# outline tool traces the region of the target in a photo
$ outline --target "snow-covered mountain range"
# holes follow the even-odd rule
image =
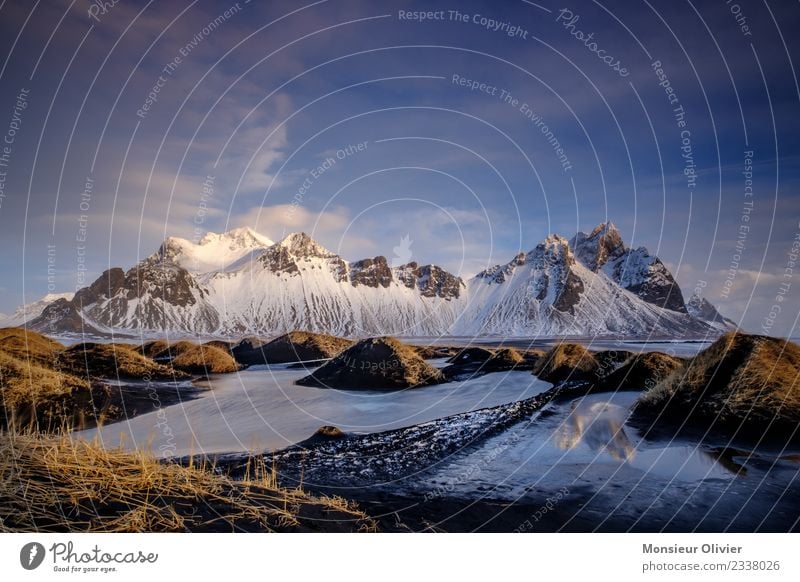
[[[694,297],[687,303],[667,267],[644,248],[629,249],[612,223],[603,223],[588,234],[579,233],[570,241],[552,234],[530,252],[518,254],[508,263],[490,268],[465,281],[435,265],[406,264],[393,268],[383,255],[350,262],[328,250],[303,233],[292,233],[276,243],[246,227],[221,234],[209,234],[197,242],[171,237],[156,252],[128,270],[113,267],[73,296],[52,297],[40,308],[24,310],[29,326],[51,333],[161,332],[228,336],[253,334],[270,335],[301,329],[354,337],[384,334],[415,336],[448,335],[471,336],[485,334],[510,336],[614,334],[687,337],[714,333],[734,325],[703,299]]]

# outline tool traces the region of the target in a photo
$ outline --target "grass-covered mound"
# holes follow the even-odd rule
[[[220,340],[211,340],[203,343],[203,345],[216,348],[226,352],[230,353],[235,344],[236,343],[228,341]]]
[[[134,346],[130,344],[96,343],[85,342],[71,346],[63,351],[62,358],[64,367],[74,374],[80,377],[99,378],[149,378],[153,380],[165,380],[180,379],[188,377],[186,373],[158,363],[136,351]]]
[[[450,380],[463,380],[476,377],[487,373],[516,370],[532,370],[540,354],[533,351],[522,353],[512,348],[489,349],[480,347],[469,347],[461,350],[447,361],[451,364],[442,370],[443,374]]]
[[[590,382],[595,380],[601,371],[600,364],[592,353],[585,347],[579,344],[569,343],[562,343],[553,347],[540,358],[534,367],[533,374],[542,380],[556,384],[567,382]]]
[[[448,360],[448,363],[462,365],[487,362],[494,354],[493,350],[481,347],[471,346],[460,350]]]
[[[335,357],[308,376],[301,379],[296,382],[301,385],[347,389],[374,389],[378,390],[411,388],[444,382],[445,378],[441,371],[427,363],[414,348],[406,345],[391,337],[380,337],[360,341]]]
[[[350,340],[326,334],[298,331],[293,331],[262,344],[249,340],[244,341],[233,350],[234,355],[240,363],[251,365],[258,364],[274,364],[324,360],[335,356],[353,344]]]
[[[658,352],[646,352],[648,353],[633,354],[601,380],[602,389],[607,391],[628,390],[638,390],[643,391],[651,389],[684,365],[683,359]]]
[[[234,372],[240,369],[240,365],[236,361],[231,354],[216,347],[201,345],[187,341],[180,341],[170,346],[169,351],[172,356],[171,365],[175,369],[193,374],[217,374]]]
[[[0,329],[0,428],[29,429],[50,432],[92,426],[100,422],[116,420],[149,411],[158,406],[171,404],[193,395],[193,387],[178,387],[166,382],[189,377],[186,373],[155,362],[137,352],[134,345],[82,343],[67,347],[35,332],[21,328]],[[117,379],[138,381],[120,385],[107,381]]]
[[[146,342],[141,345],[136,347],[135,350],[139,353],[151,359],[159,359],[163,361],[168,361],[172,358],[168,351],[170,344],[168,341],[162,340],[155,340]]]
[[[449,346],[427,345],[407,344],[412,348],[424,359],[446,358],[450,358],[457,354],[461,349],[461,348]]]
[[[15,358],[49,366],[64,349],[63,345],[36,332],[20,327],[0,328],[0,350]]]
[[[524,365],[526,362],[526,358],[518,350],[511,348],[503,348],[496,350],[487,363],[490,367],[495,367],[499,369],[512,369]]]
[[[190,374],[203,375],[235,372],[241,368],[229,351],[211,345],[195,343],[190,341],[180,341],[172,343],[160,340],[145,343],[136,349],[136,351],[160,364],[170,367],[179,372],[184,372]]]
[[[93,418],[96,413],[92,402],[103,400],[104,392],[101,387],[92,386],[88,380],[55,370],[30,360],[26,360],[12,356],[0,349],[0,428],[9,426],[18,427],[31,427],[44,430],[58,430],[66,426],[73,426],[84,422],[86,417]]]
[[[201,531],[227,532],[238,531],[369,531],[375,528],[374,523],[353,505],[339,498],[313,497],[297,489],[283,489],[277,486],[275,474],[263,466],[253,466],[242,480],[232,480],[205,467],[187,466],[161,462],[146,454],[107,450],[95,444],[71,441],[68,437],[49,437],[35,434],[19,435],[4,433],[0,435],[0,532],[168,532]]]
[[[63,345],[35,332],[21,328],[0,328],[0,428],[11,427],[22,427],[51,431],[95,421],[103,412],[107,402],[108,390],[87,377],[75,374],[71,367]]]
[[[634,412],[637,418],[677,427],[684,424],[710,426],[748,438],[757,438],[766,434],[783,439],[798,440],[800,429],[800,346],[786,340],[734,332],[723,336],[671,374],[642,396],[635,406]]]

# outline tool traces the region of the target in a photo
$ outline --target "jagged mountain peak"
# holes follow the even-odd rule
[[[618,229],[611,221],[598,224],[588,235],[583,232],[578,232],[570,242],[578,261],[591,270],[596,272],[608,262],[619,257],[626,252],[627,248]]]
[[[596,226],[594,228],[589,235],[589,237],[593,237],[599,235],[621,238],[620,232],[616,226],[612,221],[608,220],[607,221],[600,223]]]
[[[530,252],[526,256],[526,262],[530,262],[541,265],[546,264],[563,263],[567,268],[575,263],[575,258],[569,242],[567,239],[557,234],[550,234]],[[511,261],[516,262],[517,257]]]
[[[305,232],[289,233],[275,245],[286,250],[289,254],[296,258],[309,258],[313,257],[324,258],[330,258],[338,256],[318,243]]]

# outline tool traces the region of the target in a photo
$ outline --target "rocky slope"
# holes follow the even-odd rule
[[[602,272],[612,281],[647,302],[673,311],[685,313],[686,307],[682,293],[672,275],[663,263],[656,257],[650,255],[646,248],[630,249],[625,245],[617,228],[610,221],[596,226],[589,235],[580,232],[569,242],[578,261],[594,273]]]
[[[275,243],[247,229],[207,235],[196,244],[182,239],[168,238],[155,253],[127,271],[117,268],[107,270],[90,286],[78,291],[72,299],[63,297],[47,305],[29,324],[48,333],[129,331],[238,336],[249,335],[271,336],[298,330],[352,337],[382,335],[420,336],[497,334],[507,336],[607,334],[677,336],[717,334],[727,323],[710,304],[692,300],[687,305],[677,284],[663,263],[643,248],[628,249],[613,224],[606,223],[569,241],[553,234],[529,252],[517,254],[510,262],[487,269],[466,282],[438,266],[412,263],[392,268],[383,255],[349,262],[302,233],[294,233]]]
[[[452,330],[455,335],[492,334],[511,336],[555,335],[587,335],[591,334],[687,336],[712,332],[709,325],[682,311],[659,307],[641,297],[615,280],[613,270],[601,269],[596,272],[590,267],[598,261],[587,261],[585,248],[578,260],[568,241],[557,235],[551,235],[529,253],[517,255],[508,263],[482,272],[468,282],[467,288],[470,304]],[[634,280],[626,275],[625,282]],[[637,289],[646,288],[643,282]]]
[[[686,303],[687,312],[695,318],[708,323],[714,327],[723,331],[733,331],[739,328],[737,324],[732,320],[721,315],[717,309],[706,299],[694,293]]]
[[[24,323],[40,316],[45,308],[53,303],[62,299],[67,302],[73,298],[74,293],[49,293],[35,301],[22,305],[16,308],[13,313],[6,315],[4,314],[0,315],[0,326],[5,327],[12,327],[24,324]]]

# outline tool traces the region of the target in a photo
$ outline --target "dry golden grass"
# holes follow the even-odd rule
[[[441,371],[426,362],[414,347],[404,344],[393,337],[379,337],[360,341],[331,360],[310,375],[297,381],[301,385],[307,385],[348,389],[398,389],[422,386],[444,382],[445,378]]]
[[[749,425],[765,429],[769,423],[796,428],[800,422],[800,346],[786,340],[734,332],[726,334],[674,372],[641,398],[637,406],[639,410],[659,410],[685,416],[693,409],[693,414],[726,423],[740,423],[745,420]]]
[[[659,352],[649,352],[631,355],[622,365],[608,373],[602,381],[602,390],[649,390],[678,370],[682,368],[685,360]]]
[[[490,362],[495,363],[499,365],[513,367],[523,364],[525,360],[521,353],[515,349],[511,348],[504,348],[497,350],[491,358]]]
[[[298,346],[306,346],[315,348],[323,352],[326,357],[333,357],[354,343],[350,340],[327,334],[316,333],[300,331],[293,331],[284,336],[289,343]]]
[[[273,363],[292,362],[308,360],[328,359],[337,355],[352,345],[352,341],[332,335],[301,331],[293,331],[278,337],[255,349],[258,354],[262,354],[262,359],[266,362]]]
[[[18,327],[14,328],[0,328],[0,350],[16,358],[43,364],[47,367],[52,367],[52,363],[64,349],[63,345],[31,330]]]
[[[446,358],[451,358],[459,353],[463,349],[458,347],[434,345],[429,345],[407,344],[416,351],[423,359]]]
[[[261,463],[254,463],[242,480],[233,480],[206,467],[159,462],[151,455],[104,449],[96,444],[70,440],[68,436],[48,437],[37,434],[16,434],[2,433],[0,439],[0,532],[168,532],[191,531],[372,531],[376,525],[365,514],[341,498],[314,497],[298,489],[281,489],[276,484],[276,474]]]
[[[171,365],[176,369],[191,373],[228,373],[237,371],[240,367],[233,357],[227,352],[215,347],[202,345],[186,341],[180,341],[170,346],[169,350],[173,357]]]
[[[216,348],[221,350],[227,353],[229,353],[232,348],[235,344],[232,342],[221,340],[211,340],[203,343],[202,345]]]
[[[55,430],[83,419],[91,408],[94,391],[88,379],[74,376],[64,364],[64,346],[36,333],[19,328],[0,329],[0,427],[34,427],[46,430]]]
[[[89,384],[86,380],[64,373],[49,369],[32,362],[28,362],[12,356],[0,350],[0,388],[2,388],[2,400],[6,406],[16,406],[23,402],[51,396],[67,394],[76,389],[88,388]]]
[[[555,346],[543,355],[536,364],[533,374],[541,379],[553,383],[573,380],[582,381],[593,378],[599,367],[598,363],[593,354],[581,344],[563,343]]]
[[[93,425],[104,420],[114,420],[133,411],[146,409],[154,403],[145,391],[140,394],[129,392],[123,398],[123,390],[110,385],[105,379],[144,379],[156,381],[186,378],[188,374],[156,363],[135,351],[133,345],[82,343],[68,348],[35,332],[15,328],[0,330],[0,427],[10,427],[16,430],[29,429],[56,431]],[[161,398],[164,403],[174,397],[169,390],[162,391]]]
[[[67,348],[62,355],[65,368],[77,376],[92,378],[139,378],[148,377],[152,379],[164,379],[183,378],[188,375],[180,371],[176,373],[171,367],[160,364],[142,355],[130,344],[119,344],[81,343]]]
[[[170,345],[166,340],[155,340],[154,341],[146,342],[140,346],[135,346],[135,351],[149,358],[155,358],[167,351]]]
[[[162,340],[148,342],[135,348],[136,352],[174,369],[179,372],[184,372],[192,374],[229,373],[239,370],[240,366],[228,351],[208,344],[200,344],[189,341],[179,341],[171,344]]]

